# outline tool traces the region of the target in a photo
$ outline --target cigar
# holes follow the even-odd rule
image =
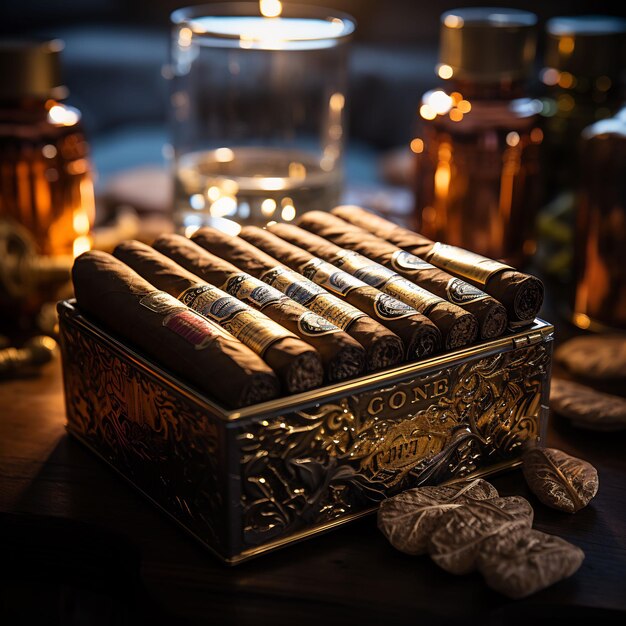
[[[189,309],[172,296],[157,289],[125,264],[105,252],[89,250],[75,259],[72,274],[75,295],[79,307],[121,338],[133,344],[144,353],[184,380],[188,380],[198,388],[228,408],[237,408],[277,398],[279,391],[279,382],[271,369],[258,355],[218,325]]]
[[[320,354],[324,368],[326,381],[330,383],[339,381],[359,375],[364,369],[365,352],[361,345],[346,333],[324,318],[301,305],[273,287],[246,273],[242,272],[232,264],[212,254],[187,238],[179,235],[172,234],[162,236],[154,243],[153,247],[208,283],[219,287],[224,291],[257,309],[314,347]]]
[[[228,235],[216,229],[204,227],[194,233],[191,239],[212,253],[229,261],[239,268],[273,286],[301,304],[317,313],[346,332],[365,348],[366,356],[366,367],[369,372],[393,366],[403,360],[403,344],[399,337],[363,312],[333,295],[303,276],[295,272],[241,238]]]
[[[136,241],[125,241],[115,248],[114,255],[158,288],[173,296],[192,309],[221,326],[260,356],[277,375],[285,392],[290,394],[304,391],[321,386],[323,382],[323,370],[320,357],[314,348],[260,312],[227,293],[204,281],[146,244]]]
[[[438,243],[356,206],[341,206],[332,210],[333,214],[380,237],[413,254],[481,289],[503,304],[507,312],[510,327],[517,327],[530,324],[539,312],[543,303],[544,293],[543,283],[537,277],[518,271],[507,265],[460,248]]]
[[[315,220],[317,232],[342,248],[355,251],[380,264],[445,300],[449,301],[474,315],[479,325],[479,335],[481,339],[492,339],[502,335],[507,327],[507,316],[505,308],[496,300],[486,293],[458,278],[451,275],[418,257],[407,252],[387,241],[359,227],[345,221],[331,214],[320,212],[307,216],[302,220]]]
[[[310,252],[354,275],[363,281],[408,304],[430,319],[440,331],[444,347],[448,350],[462,347],[473,342],[478,335],[478,324],[475,317],[470,313],[419,286],[386,267],[354,251],[347,250],[322,237],[335,234],[331,220],[339,219],[326,213],[316,212],[309,212],[302,215],[301,223],[303,227],[320,237],[311,241]]]
[[[370,286],[351,275],[304,250],[307,239],[317,237],[293,225],[277,223],[269,227],[271,232],[252,226],[246,226],[240,232],[241,237],[294,270],[368,314],[401,338],[405,347],[405,359],[416,360],[431,354],[441,346],[440,332],[430,320],[408,305]],[[290,237],[292,241],[297,240],[294,245],[285,240]]]

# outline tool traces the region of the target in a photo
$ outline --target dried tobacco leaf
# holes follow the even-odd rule
[[[444,514],[470,501],[488,499],[498,497],[498,492],[491,484],[481,479],[478,479],[466,484],[432,487],[424,487],[408,490],[381,503],[378,514],[378,527],[395,548],[403,552],[414,555],[427,553],[428,539]]]
[[[519,528],[531,529],[533,517],[533,510],[529,502],[522,497],[513,496],[471,501],[460,507],[448,510],[439,522],[436,529],[430,537],[429,548],[432,559],[443,569],[454,574],[463,574],[471,572],[476,566],[476,561],[485,540],[497,534],[508,533]]]
[[[574,426],[594,430],[611,431],[620,430],[626,428],[626,399],[618,396],[597,391],[584,385],[561,379],[552,379],[550,398],[551,406],[555,412],[571,420]]]
[[[590,463],[567,454],[560,450],[549,448],[534,448],[525,453],[523,459],[523,474],[530,489],[543,504],[556,509],[573,513],[587,505],[597,492],[599,484],[597,471]]]
[[[490,538],[484,542],[476,564],[483,575],[489,587],[511,598],[523,598],[570,576],[578,570],[584,558],[583,550],[558,537],[521,527],[511,533],[501,533]]]
[[[560,346],[555,352],[555,359],[572,373],[583,378],[592,379],[626,379],[626,338],[622,335],[612,335],[585,336],[577,337],[569,340]]]

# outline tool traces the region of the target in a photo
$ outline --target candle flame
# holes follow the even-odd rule
[[[261,15],[265,17],[272,18],[280,16],[282,12],[282,3],[278,0],[259,0],[259,7]]]

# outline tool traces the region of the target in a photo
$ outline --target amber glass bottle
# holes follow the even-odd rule
[[[583,129],[599,120],[608,118],[615,114],[621,106],[623,94],[622,76],[626,62],[626,20],[610,16],[576,16],[572,17],[555,17],[546,22],[545,65],[540,74],[549,99],[545,101],[544,113],[546,117],[544,154],[545,158],[547,193],[550,197],[564,191],[574,191],[579,181],[579,145]]]
[[[597,122],[583,130],[581,141],[581,173],[576,220],[575,267],[575,299],[573,320],[576,325],[585,329],[599,330],[616,329],[626,330],[626,108],[623,108],[615,117]]]
[[[78,110],[61,102],[65,92],[60,80],[60,42],[4,41],[0,43],[0,252],[0,310],[11,317],[34,314],[41,304],[54,298],[65,266],[69,266],[73,257],[90,247],[89,231],[94,217],[94,194],[87,146]]]
[[[424,94],[419,112],[419,131],[411,145],[415,158],[415,227],[429,238],[470,249],[483,255],[521,267],[535,250],[534,222],[541,199],[540,161],[539,156],[543,133],[539,125],[540,102],[527,95],[527,82],[532,71],[536,40],[536,16],[528,12],[508,9],[468,8],[446,12],[441,20],[439,77],[445,81],[443,86]]]

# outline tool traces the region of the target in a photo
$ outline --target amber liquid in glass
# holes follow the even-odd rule
[[[573,320],[579,327],[603,330],[609,328],[626,329],[626,117],[622,120],[615,118],[598,123],[591,128],[596,130],[584,138],[581,165],[581,182],[576,220],[575,275],[575,299]]]
[[[23,269],[35,256],[44,257],[37,264],[37,268],[69,266],[72,258],[91,247],[89,234],[95,211],[93,185],[87,147],[78,111],[57,101],[25,98],[18,101],[0,101],[0,223],[4,237],[3,256],[0,260],[5,273]],[[0,312],[5,319],[21,320],[20,325],[28,325],[43,304],[58,299],[59,291],[66,282],[59,283],[59,272],[50,271],[49,280],[46,273],[37,277],[21,276],[14,279],[24,286],[16,291],[0,280]],[[17,247],[6,244],[14,239],[24,243]]]
[[[539,124],[538,103],[530,98],[505,97],[497,93],[481,92],[468,86],[458,85],[456,91],[445,92],[440,90],[426,94],[420,111],[421,127],[420,137],[412,142],[415,159],[415,228],[431,239],[466,248],[488,257],[503,260],[517,267],[523,267],[536,248],[534,223],[541,200],[540,151],[543,135]]]
[[[94,215],[94,197],[87,145],[76,110],[54,101],[25,100],[20,102],[0,102],[0,219],[11,219],[26,229],[36,244],[37,254],[54,256],[75,255],[89,248],[88,234]]]

